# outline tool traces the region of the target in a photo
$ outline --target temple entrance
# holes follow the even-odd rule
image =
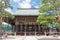
[[[29,36],[38,35],[42,35],[43,34],[42,29],[40,25],[32,24],[33,25],[26,24],[28,25],[21,24],[19,25],[15,25],[17,26],[13,27],[14,29],[14,33],[15,31],[17,35],[18,35],[25,36],[23,35]]]

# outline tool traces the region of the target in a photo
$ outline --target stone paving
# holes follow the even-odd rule
[[[60,36],[56,37],[50,36],[11,36],[1,39],[0,40],[60,40]]]

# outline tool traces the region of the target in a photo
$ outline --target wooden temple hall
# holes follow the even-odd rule
[[[42,33],[41,34],[41,29],[40,25],[36,23],[37,17],[39,14],[38,9],[28,9],[24,8],[26,9],[18,9],[14,15],[15,15],[15,17],[14,21],[15,25],[13,27],[13,31],[16,32],[17,35],[27,35],[25,36],[34,35],[41,35]]]

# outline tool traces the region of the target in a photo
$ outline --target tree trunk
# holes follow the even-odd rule
[[[2,17],[0,17],[0,38],[2,35]]]

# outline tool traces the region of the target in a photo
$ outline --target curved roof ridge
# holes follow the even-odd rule
[[[16,8],[19,10],[37,10],[39,8]]]

